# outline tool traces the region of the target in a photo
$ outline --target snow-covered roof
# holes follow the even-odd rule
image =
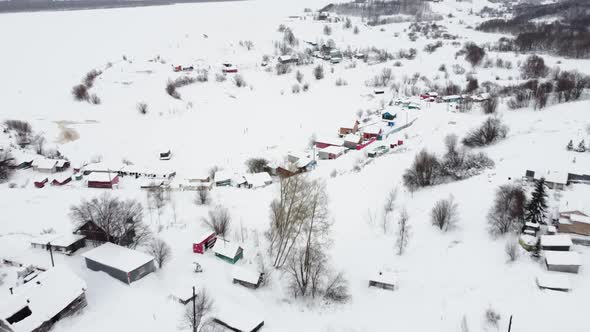
[[[302,158],[298,159],[295,163],[295,166],[298,168],[302,168],[307,166],[314,161],[313,160],[313,159],[309,157],[304,157],[306,158]]]
[[[337,146],[329,146],[325,148],[318,151],[320,152],[332,154],[336,154],[337,155],[342,153],[347,150],[345,147]]]
[[[361,137],[359,135],[353,134],[349,134],[345,136],[344,139],[345,142],[358,143],[361,141]]]
[[[87,181],[94,182],[111,182],[114,178],[118,176],[118,174],[113,172],[108,173],[100,172],[91,172],[86,178]]]
[[[576,214],[572,214],[570,215],[570,219],[572,222],[576,222],[590,224],[590,217]]]
[[[556,233],[557,230],[555,226],[547,226],[547,232],[554,233]]]
[[[88,172],[115,172],[122,171],[125,167],[125,165],[121,163],[116,163],[98,162],[100,163],[96,163],[88,164],[84,166],[84,170]]]
[[[57,160],[57,162],[56,166],[59,167],[64,167],[67,162],[68,164],[68,161],[66,160]]]
[[[573,251],[545,251],[544,254],[546,261],[548,265],[573,265],[577,266],[581,265],[581,261],[580,257],[578,253]]]
[[[530,222],[526,222],[525,225],[525,226],[530,228],[539,229],[540,225],[537,223]]]
[[[569,235],[563,234],[559,234],[555,235],[542,235],[541,238],[541,245],[543,246],[547,246],[551,247],[556,246],[572,246],[573,244]]]
[[[396,285],[397,283],[397,278],[395,274],[390,272],[377,272],[368,280],[384,284],[392,285]]]
[[[272,182],[272,178],[270,176],[267,172],[262,172],[258,173],[252,173],[244,175],[244,178],[248,184],[252,185],[254,187],[261,187],[267,185],[267,184]]]
[[[187,284],[182,284],[178,286],[173,288],[170,292],[170,293],[174,298],[179,299],[183,301],[187,301],[191,299],[192,299],[193,295],[193,288],[192,290],[193,285]],[[198,286],[195,290],[195,292],[198,292]]]
[[[442,99],[444,100],[448,100],[461,99],[462,97],[458,95],[450,95],[446,96],[443,96]]]
[[[342,139],[336,138],[323,138],[319,139],[316,139],[316,143],[320,143],[329,144],[335,146],[342,146],[344,142]]]
[[[54,317],[77,298],[84,293],[87,286],[85,282],[75,274],[65,267],[59,266],[50,269],[40,274],[36,277],[34,282],[30,282],[21,286],[14,288],[14,295],[4,297],[0,304],[0,317],[4,319],[11,316],[18,311],[28,306],[32,314],[20,321],[8,326],[16,332],[29,332],[39,327],[45,322]]]
[[[128,273],[144,265],[149,262],[155,260],[152,256],[139,251],[130,249],[107,242],[100,246],[81,255],[84,256],[83,257]]]
[[[244,281],[251,284],[258,284],[258,283],[260,276],[260,272],[257,271],[253,269],[244,267],[236,266],[233,271],[233,279]]]
[[[196,237],[196,243],[200,243],[207,239],[208,238],[212,236],[210,235],[214,235],[214,232],[212,231],[207,231],[200,234],[200,235]]]
[[[231,180],[232,176],[233,175],[229,172],[224,170],[220,170],[220,171],[215,172],[214,177],[214,182],[221,182]]]
[[[34,166],[39,169],[51,169],[55,167],[57,163],[57,160],[48,159],[44,158],[39,158],[34,161]]]
[[[568,177],[568,173],[567,172],[557,171],[535,171],[534,179],[537,180],[544,178],[546,182],[548,182],[560,184],[567,184]]]
[[[222,256],[230,258],[234,258],[238,252],[239,248],[242,248],[237,244],[236,244],[222,240],[217,240],[219,241],[216,241],[213,249],[215,253],[216,253]]]
[[[364,133],[375,134],[379,134],[382,132],[383,128],[383,126],[379,124],[372,124],[362,128],[362,130]]]
[[[571,284],[570,280],[568,276],[561,273],[545,273],[537,276],[536,280],[539,287],[544,288],[564,290],[571,290]]]
[[[50,242],[52,246],[65,247],[69,246],[82,239],[86,236],[77,234],[65,233],[67,234],[44,234],[39,236],[32,239],[31,242],[33,244],[45,245]]]
[[[257,315],[242,308],[228,308],[224,307],[220,308],[219,312],[214,315],[214,319],[219,321],[226,325],[230,326],[233,330],[244,331],[252,331],[259,325],[265,321]]]

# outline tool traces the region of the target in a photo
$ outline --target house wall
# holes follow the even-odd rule
[[[573,273],[577,274],[579,270],[579,266],[573,265],[552,265],[546,264],[547,268],[547,270],[552,271],[560,272]]]
[[[394,290],[395,286],[394,285],[382,283],[374,281],[369,281],[369,287],[373,286],[374,287],[380,288],[388,290]]]
[[[153,260],[149,262],[129,273],[129,278],[130,282],[134,282],[155,271],[156,269],[154,261]]]
[[[577,222],[579,223],[565,224],[560,224],[559,228],[559,232],[562,233],[570,233],[583,235],[588,236],[590,236],[590,224],[581,223]]]
[[[128,284],[130,283],[127,277],[127,273],[106,265],[100,263],[87,258],[85,258],[87,268],[88,268],[94,271],[100,271],[104,272],[117,279],[123,282]]]
[[[570,246],[542,246],[543,251],[544,250],[557,251],[568,251],[570,250]]]

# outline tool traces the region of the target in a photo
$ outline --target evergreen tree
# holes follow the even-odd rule
[[[573,140],[570,140],[566,148],[567,148],[568,152],[569,151],[573,150]]]
[[[585,152],[586,150],[585,144],[584,140],[583,140],[579,142],[578,149],[577,151],[580,152]]]
[[[543,223],[545,216],[545,212],[548,207],[546,201],[547,197],[547,193],[545,191],[545,179],[541,178],[540,180],[536,182],[534,191],[533,191],[531,199],[525,208],[526,212],[525,215],[525,219],[530,222],[539,223]]]

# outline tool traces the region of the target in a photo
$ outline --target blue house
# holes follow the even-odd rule
[[[385,120],[394,120],[397,116],[397,114],[393,114],[389,112],[386,112],[382,114],[382,119]]]

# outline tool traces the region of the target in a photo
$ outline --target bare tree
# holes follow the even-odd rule
[[[314,67],[313,72],[313,76],[314,76],[316,80],[320,80],[324,78],[324,69],[322,65],[321,64]]]
[[[85,101],[89,100],[90,97],[88,92],[88,88],[83,84],[78,84],[72,88],[72,94],[75,100],[80,101]]]
[[[170,246],[166,242],[159,238],[154,238],[150,243],[148,249],[150,254],[154,257],[157,264],[159,268],[162,268],[165,263],[171,258],[172,252]]]
[[[339,303],[343,303],[348,301],[351,296],[349,292],[348,283],[344,276],[344,272],[340,272],[335,274],[327,281],[326,286],[324,292],[324,299],[332,302]]]
[[[149,203],[156,211],[158,215],[158,225],[161,225],[161,216],[163,212],[163,209],[166,205],[168,201],[165,189],[161,186],[152,186],[148,192]]]
[[[267,169],[269,161],[263,158],[251,158],[246,161],[246,165],[248,169],[248,172],[252,173],[256,173],[263,172]]]
[[[519,256],[519,245],[516,239],[514,238],[509,238],[505,245],[505,252],[510,262],[513,262],[517,260]]]
[[[418,188],[437,184],[440,179],[440,163],[434,154],[429,153],[424,149],[417,154],[411,167],[404,172],[403,177],[404,185],[412,190]]]
[[[2,183],[8,180],[12,175],[14,171],[14,160],[11,154],[7,151],[0,151],[0,183]]]
[[[396,243],[397,254],[402,255],[409,241],[411,233],[411,227],[408,222],[409,222],[409,216],[406,209],[404,208],[400,211],[400,216],[398,221],[398,225]]]
[[[231,216],[229,210],[221,205],[218,205],[208,212],[209,218],[203,218],[203,220],[207,226],[219,236],[223,238],[230,234],[231,222]]]
[[[136,107],[139,113],[144,115],[147,114],[148,110],[148,104],[144,102],[139,102]]]
[[[498,104],[498,98],[494,96],[492,97],[486,101],[483,102],[482,107],[484,113],[487,114],[492,114],[496,113],[497,108]]]
[[[500,186],[497,190],[493,205],[489,212],[487,217],[489,226],[490,233],[494,236],[502,235],[512,231],[516,231],[521,228],[524,222],[525,215],[526,195],[521,186],[510,184]]]
[[[500,118],[494,117],[489,117],[481,126],[472,130],[464,137],[462,141],[465,146],[473,147],[484,146],[489,145],[498,141],[505,138],[508,132],[508,127],[504,124]]]
[[[83,199],[79,205],[70,206],[70,216],[76,228],[80,227],[88,222],[92,222],[104,231],[106,236],[105,241],[128,247],[134,248],[147,242],[151,238],[151,233],[148,226],[143,223],[143,210],[142,206],[138,201],[130,199],[123,201],[106,193],[88,201]]]
[[[388,194],[385,201],[383,208],[383,216],[382,225],[383,233],[386,234],[388,230],[389,225],[391,221],[390,218],[393,214],[395,210],[395,205],[397,197],[398,191],[397,187],[394,187]]]
[[[214,307],[214,302],[208,292],[203,288],[197,292],[194,300],[191,304],[186,306],[182,318],[182,325],[187,328],[190,328],[193,332],[197,332],[202,328],[205,323],[204,318],[212,312]]]
[[[209,204],[210,200],[210,191],[207,187],[202,186],[197,189],[197,192],[193,201],[195,205],[205,205]]]
[[[445,231],[453,227],[456,223],[458,219],[458,207],[451,195],[446,199],[442,199],[437,201],[431,212],[431,221],[433,225],[437,226],[440,230]]]

